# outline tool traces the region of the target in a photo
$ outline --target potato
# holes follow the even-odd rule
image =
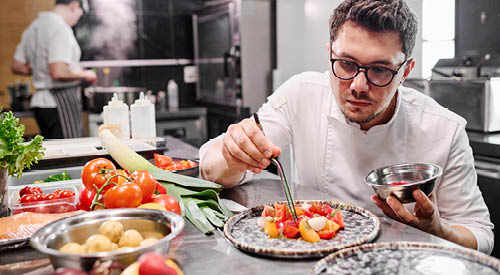
[[[105,221],[100,225],[99,229],[99,233],[107,237],[113,242],[117,244],[123,234],[124,230],[123,224],[121,222],[117,221]]]
[[[126,231],[125,231],[120,239],[118,244],[120,247],[127,246],[135,247],[139,246],[143,239],[142,235],[136,230],[134,229],[130,229]]]
[[[153,244],[159,241],[158,240],[157,238],[146,238],[148,239],[144,239],[140,244],[140,246],[144,246]]]
[[[77,243],[73,242],[71,242],[66,244],[60,248],[59,249],[60,252],[67,253],[81,254],[86,252],[86,248]]]
[[[112,244],[111,240],[107,237],[103,235],[99,234],[95,234],[95,235],[90,236],[87,240],[85,244],[87,248],[87,252],[89,253],[93,253],[106,251],[110,251],[112,248]]]
[[[113,242],[112,244],[111,242],[111,250],[115,250],[119,248],[118,244]]]

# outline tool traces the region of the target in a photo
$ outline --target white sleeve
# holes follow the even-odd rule
[[[207,152],[209,147],[215,142],[221,140],[225,134],[226,133],[224,133],[220,135],[212,139],[211,139],[202,145],[199,150],[199,159],[200,167],[198,168],[202,169],[203,159]],[[253,179],[254,174],[253,173],[249,171],[245,171],[245,172],[242,177],[238,182],[237,185],[240,185]]]
[[[26,42],[27,37],[26,39],[27,32],[25,31],[24,31],[20,42],[17,46],[16,49],[13,59],[19,62],[23,63],[27,63],[27,60],[26,55],[24,49]]]
[[[470,230],[476,238],[479,251],[490,254],[494,244],[493,225],[490,220],[489,212],[477,184],[477,175],[474,166],[474,161],[472,152],[467,135],[463,127],[458,130],[454,139],[446,166],[444,169],[440,185],[435,194],[437,204],[441,218],[447,225],[459,225],[464,226]]]
[[[63,62],[68,64],[72,64],[73,60],[73,47],[70,45],[73,45],[72,34],[67,30],[63,28],[58,28],[52,32],[51,31],[48,50],[48,63]]]

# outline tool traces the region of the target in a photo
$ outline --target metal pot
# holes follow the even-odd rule
[[[84,110],[94,113],[101,113],[103,109],[111,99],[114,93],[118,93],[118,99],[129,105],[134,103],[135,99],[139,98],[140,92],[146,92],[146,88],[136,87],[101,87],[91,86],[84,89],[84,93],[83,102]]]

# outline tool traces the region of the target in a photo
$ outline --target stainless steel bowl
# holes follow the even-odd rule
[[[400,164],[388,166],[373,170],[365,177],[365,182],[372,187],[380,198],[384,200],[389,196],[392,195],[399,199],[403,203],[410,203],[415,201],[412,192],[415,189],[420,189],[428,196],[433,192],[436,179],[442,175],[442,168],[434,164],[420,163],[409,163],[407,164]],[[401,185],[390,185],[396,182],[406,182],[409,184]]]
[[[58,220],[46,225],[33,234],[30,241],[31,246],[43,253],[48,254],[54,268],[63,267],[70,267],[80,269],[84,271],[90,271],[96,261],[104,261],[111,260],[116,261],[126,266],[134,261],[142,254],[146,252],[153,251],[163,254],[167,253],[170,241],[180,233],[184,227],[185,223],[183,218],[176,214],[164,211],[149,209],[126,208],[90,212]],[[77,254],[63,253],[57,250],[67,243],[72,241],[82,244],[92,235],[98,233],[99,226],[104,222],[110,220],[118,220],[124,225],[124,229],[135,229],[142,233],[160,233],[165,236],[154,244],[132,248],[122,249],[107,252],[103,252],[84,254]]]

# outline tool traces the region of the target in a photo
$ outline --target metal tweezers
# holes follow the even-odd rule
[[[297,214],[296,214],[294,201],[290,187],[286,179],[286,177],[283,168],[281,164],[276,158],[272,157],[270,158],[271,162],[277,167],[279,176],[280,176],[282,187],[283,187],[287,202],[289,210],[292,215],[293,220],[297,222]],[[253,117],[257,125],[261,130],[264,134],[264,130],[261,124],[257,113],[254,113]]]

